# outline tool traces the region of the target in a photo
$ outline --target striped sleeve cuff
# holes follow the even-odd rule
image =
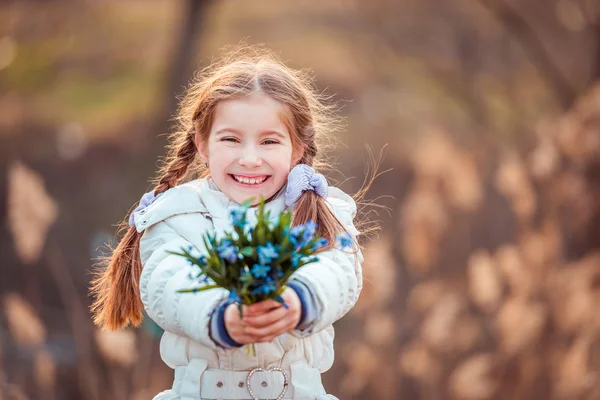
[[[318,313],[317,302],[310,289],[307,285],[298,280],[295,280],[285,283],[296,292],[300,300],[302,307],[300,320],[295,329],[303,331],[311,327],[317,321]]]
[[[226,329],[224,319],[225,309],[235,301],[229,298],[224,298],[215,308],[211,316],[209,334],[213,341],[222,347],[228,349],[244,346],[230,337]]]

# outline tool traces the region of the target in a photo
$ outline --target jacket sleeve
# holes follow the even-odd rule
[[[289,333],[297,337],[305,337],[321,331],[341,318],[355,305],[362,289],[362,273],[361,269],[362,255],[359,249],[356,254],[347,254],[341,250],[333,249],[320,254],[318,261],[305,265],[295,272],[290,280],[302,282],[310,289],[316,300],[317,306],[317,317],[310,326],[299,329],[295,329]]]
[[[300,329],[297,328],[289,332],[294,336],[301,338],[319,332],[344,316],[356,303],[362,290],[363,283],[362,276],[362,268],[363,256],[357,244],[356,237],[359,233],[356,229],[352,220],[356,213],[355,203],[347,196],[343,201],[337,198],[330,198],[329,202],[332,210],[353,239],[355,249],[344,251],[334,248],[318,254],[318,261],[303,266],[296,271],[290,279],[291,282],[296,281],[301,282],[309,288],[310,292],[316,300],[317,316],[311,324]]]
[[[157,223],[145,230],[140,242],[140,253],[143,267],[140,282],[140,290],[141,298],[147,313],[158,325],[166,331],[185,336],[214,350],[219,349],[218,344],[209,336],[211,315],[218,305],[228,294],[226,289],[216,288],[194,293],[178,293],[179,289],[198,287],[198,283],[189,276],[194,269],[186,258],[178,255],[170,254],[169,251],[181,252],[182,248],[188,248],[192,245],[181,236],[171,227],[167,219]]]
[[[299,322],[295,328],[299,330],[304,330],[310,328],[318,317],[318,309],[315,297],[307,286],[298,280],[287,281],[287,286],[293,289],[297,294],[301,304],[301,316]]]
[[[229,349],[244,346],[232,338],[227,331],[225,324],[224,317],[225,311],[228,306],[234,303],[234,299],[226,298],[219,302],[212,315],[210,322],[209,334],[216,343],[223,348]]]

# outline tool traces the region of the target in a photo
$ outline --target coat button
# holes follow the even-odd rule
[[[143,220],[141,224],[144,225],[148,223],[148,220],[144,220],[144,222]]]
[[[140,215],[144,215],[147,211],[147,209],[142,209],[139,213]]]
[[[219,381],[220,382],[217,382],[216,386],[220,388],[223,387],[223,382]]]
[[[238,387],[242,388],[243,386],[244,388],[244,382],[240,381],[238,384]]]

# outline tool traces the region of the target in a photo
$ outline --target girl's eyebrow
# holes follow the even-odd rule
[[[222,128],[218,130],[215,132],[215,136],[221,134],[228,133],[232,133],[240,135],[242,135],[242,132],[236,129],[226,127],[228,128]],[[278,131],[274,130],[267,130],[269,131],[265,131],[261,132],[261,136],[263,136],[273,134],[280,137],[280,138],[285,139],[286,135]]]
[[[265,131],[260,135],[266,135],[273,134],[280,137],[280,138],[285,139],[286,139],[286,135],[278,131],[270,130],[272,131]]]
[[[233,128],[224,128],[217,130],[214,135],[218,135],[224,133],[234,133],[239,135],[243,134],[240,131]]]

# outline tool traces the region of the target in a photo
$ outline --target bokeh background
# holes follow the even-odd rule
[[[159,330],[147,320],[142,328],[102,334],[91,323],[87,290],[92,262],[115,237],[116,227],[148,188],[163,150],[178,96],[196,69],[208,64],[223,45],[265,43],[295,68],[313,68],[319,88],[335,95],[348,126],[338,137],[345,146],[336,151],[339,173],[330,178],[351,194],[358,190],[367,172],[368,144],[377,155],[385,147],[379,175],[366,197],[385,207],[364,209],[383,226],[380,234],[365,242],[365,289],[355,309],[336,324],[336,362],[323,376],[326,389],[341,399],[600,399],[600,319],[596,308],[600,299],[600,7],[598,0],[481,0],[169,1],[0,1],[0,399],[149,399],[172,383],[172,371],[159,360]]]

